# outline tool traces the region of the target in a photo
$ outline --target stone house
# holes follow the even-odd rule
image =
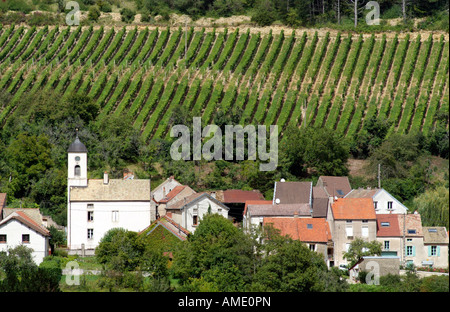
[[[428,266],[436,268],[448,268],[449,264],[448,257],[448,250],[449,240],[448,233],[445,227],[423,227],[425,258],[422,262],[422,266]]]
[[[352,241],[358,237],[368,241],[376,240],[376,216],[373,207],[373,201],[369,198],[339,198],[333,202],[330,206],[327,216],[327,220],[329,223],[332,237],[334,244],[334,256],[333,260],[330,260],[330,266],[343,264],[347,266],[347,260],[343,259],[343,254],[348,250]]]
[[[329,225],[325,218],[297,217],[266,217],[264,220],[264,226],[270,224],[275,228],[280,230],[280,234],[284,236],[288,236],[295,240],[298,240],[306,244],[309,249],[318,253],[321,254],[324,260],[328,265],[333,252],[333,244]]]

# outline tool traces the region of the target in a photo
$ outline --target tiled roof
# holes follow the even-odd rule
[[[301,216],[311,216],[311,209],[309,204],[283,204],[267,205],[248,205],[247,209],[249,213],[252,217],[259,216],[292,216],[296,215]]]
[[[325,243],[331,240],[331,233],[328,222],[323,218],[264,218],[264,225],[268,224],[272,224],[274,228],[280,229],[280,234],[284,236],[286,235],[290,236],[293,240],[299,240],[303,242],[308,242]]]
[[[127,180],[119,179],[109,179],[108,184],[104,184],[102,179],[89,179],[87,187],[71,187],[70,194],[70,200],[73,201],[150,201],[150,180],[146,179],[131,179]]]
[[[309,204],[312,196],[312,182],[275,182],[274,200],[279,199],[281,204]]]
[[[449,238],[448,233],[445,227],[423,227],[424,241],[425,244],[449,244]]]
[[[338,198],[332,205],[332,211],[334,219],[339,220],[345,219],[350,220],[354,219],[355,220],[367,219],[376,220],[376,215],[374,209],[373,200],[370,198]]]
[[[245,215],[247,211],[248,207],[248,205],[272,205],[272,201],[268,200],[249,200],[245,202],[245,206],[244,208],[243,215]]]
[[[138,234],[140,235],[146,233],[146,235],[148,235],[155,229],[159,226],[162,226],[173,234],[181,240],[186,240],[187,236],[191,233],[188,230],[184,228],[169,217],[166,215],[156,220],[149,226]]]
[[[403,229],[405,229],[405,236],[410,237],[423,237],[423,232],[421,222],[421,218],[420,214],[397,214],[398,218],[399,226],[403,236]],[[415,229],[415,233],[413,232]],[[403,224],[405,223],[406,225]]]
[[[226,203],[244,203],[249,200],[264,200],[264,196],[257,190],[246,191],[242,190],[236,190],[230,189],[232,190],[227,190],[223,191],[223,202]]]
[[[161,203],[166,203],[172,199],[178,194],[186,187],[182,185],[178,185],[180,186],[177,186],[168,193],[164,198],[159,201]]]
[[[313,187],[313,197],[312,201],[313,211],[313,217],[326,217],[327,215],[329,198],[325,191],[320,187],[315,186],[317,187]]]
[[[350,181],[349,183],[348,177],[344,176],[321,176],[320,175],[319,180],[321,180],[322,186],[329,196],[341,198],[348,194],[351,190]]]
[[[19,211],[24,213],[31,219],[38,224],[42,224],[42,216],[39,208],[4,208],[3,215],[4,219],[5,218],[15,212],[19,212]]]
[[[377,224],[377,237],[400,237],[402,236],[402,232],[400,230],[398,219],[398,214],[376,214]]]
[[[204,192],[200,192],[202,193],[195,193],[182,199],[177,201],[174,203],[169,203],[166,209],[180,209],[185,205],[187,204],[206,193]]]
[[[345,196],[347,198],[373,198],[373,196],[380,190],[376,188],[375,189],[371,189],[357,188],[359,189],[354,189]]]
[[[50,236],[50,232],[45,228],[30,218],[27,214],[22,211],[16,211],[0,222],[0,226],[7,223],[11,220],[14,219],[22,223],[37,232],[43,235],[44,236]]]

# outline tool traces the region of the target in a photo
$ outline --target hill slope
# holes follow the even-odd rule
[[[390,132],[431,131],[435,115],[442,111],[448,113],[448,89],[449,41],[442,36],[422,35],[362,35],[301,32],[290,34],[264,34],[242,29],[215,31],[191,28],[186,32],[182,29],[157,28],[151,29],[125,28],[109,29],[86,27],[67,28],[59,27],[30,28],[7,26],[0,29],[0,88],[13,95],[11,106],[0,108],[1,125],[14,114],[14,107],[22,94],[41,89],[53,89],[65,94],[76,92],[89,95],[102,106],[99,120],[110,114],[125,113],[146,139],[168,137],[170,127],[170,118],[173,112],[184,105],[196,116],[202,116],[203,125],[211,123],[217,111],[242,110],[241,123],[278,124],[281,132],[290,123],[301,127],[314,126],[326,126],[346,136],[353,136],[358,132],[366,119],[372,116],[387,118],[393,123]]]

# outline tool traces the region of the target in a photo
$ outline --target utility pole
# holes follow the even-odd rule
[[[381,164],[378,164],[378,188],[381,189],[381,171],[380,167],[381,169]]]

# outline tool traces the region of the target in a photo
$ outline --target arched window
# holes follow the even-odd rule
[[[75,176],[80,176],[81,174],[80,166],[78,165],[76,165],[74,169],[74,172]]]

